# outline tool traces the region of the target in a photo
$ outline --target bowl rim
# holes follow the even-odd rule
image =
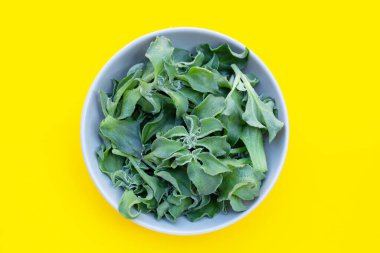
[[[272,180],[265,191],[260,192],[261,198],[254,202],[248,209],[229,221],[223,223],[210,228],[198,229],[186,231],[165,228],[147,223],[138,219],[132,219],[131,221],[141,226],[154,231],[167,234],[176,235],[193,235],[209,233],[229,226],[239,221],[253,211],[267,196],[277,181],[280,174],[283,168],[288,149],[289,141],[289,120],[286,106],[284,96],[276,80],[270,70],[264,63],[253,51],[249,49],[250,55],[257,64],[261,66],[268,76],[270,80],[274,83],[274,87],[280,96],[280,100],[275,103],[279,103],[283,109],[285,127],[284,132],[285,138],[283,151],[281,155],[279,166]],[[113,205],[107,192],[101,187],[101,183],[97,180],[90,162],[89,153],[86,148],[85,141],[85,120],[90,104],[90,95],[95,89],[95,85],[103,75],[109,65],[111,65],[114,60],[128,51],[130,47],[137,45],[147,37],[154,37],[166,32],[197,32],[210,34],[219,37],[224,40],[233,42],[240,47],[245,47],[242,43],[233,38],[219,32],[205,28],[191,27],[171,27],[173,28],[160,29],[140,36],[124,46],[113,55],[101,69],[93,81],[87,93],[82,111],[80,127],[80,138],[82,153],[86,166],[92,180],[99,191],[102,195],[112,207],[118,210],[117,206]]]

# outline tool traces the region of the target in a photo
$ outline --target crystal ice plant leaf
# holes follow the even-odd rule
[[[100,124],[100,131],[105,138],[109,139],[112,144],[112,147],[120,150],[126,153],[134,156],[140,158],[142,157],[142,153],[143,147],[141,141],[140,127],[138,122],[134,121],[130,119],[120,120],[114,118],[108,115]]]
[[[150,61],[152,63],[154,70],[155,76],[157,77],[164,67],[164,61],[167,59],[171,56],[174,49],[170,40],[167,38],[160,36],[158,36],[155,41],[152,42],[145,55]]]
[[[109,177],[113,185],[124,191],[119,204],[119,212],[128,219],[137,218],[140,214],[151,213],[158,219],[165,219],[174,223],[181,215],[194,222],[206,217],[211,218],[220,213],[245,211],[248,207],[247,202],[256,198],[260,193],[261,183],[268,169],[264,146],[265,132],[269,132],[269,143],[273,140],[283,127],[283,123],[277,119],[277,109],[272,98],[257,95],[253,87],[259,84],[259,79],[253,74],[244,74],[242,70],[246,65],[249,54],[248,48],[237,54],[226,43],[214,48],[206,44],[198,45],[195,54],[185,49],[175,48],[169,39],[159,35],[150,45],[146,52],[147,62],[133,65],[120,81],[112,80],[111,94],[99,90],[100,104],[104,117],[99,126],[99,135],[103,143],[97,154],[100,171]]]
[[[197,91],[205,93],[206,92],[215,94],[219,93],[219,89],[217,81],[215,75],[210,71],[204,68],[198,67],[192,67],[186,74],[178,75],[177,78],[181,80],[186,81],[191,87],[193,89]]]
[[[202,44],[197,47],[197,52],[202,52],[205,56],[205,61],[210,61],[215,56],[217,56],[218,62],[218,70],[223,71],[229,71],[231,70],[231,66],[232,64],[236,64],[241,69],[245,67],[248,60],[249,55],[249,51],[246,47],[242,53],[236,53],[232,50],[228,44],[223,44],[215,48],[211,48],[209,44]]]
[[[258,128],[263,128],[268,130],[269,136],[269,142],[273,141],[277,134],[283,127],[284,123],[277,119],[274,113],[272,104],[264,103],[257,94],[253,88],[247,77],[238,69],[236,65],[231,65],[237,75],[241,78],[241,81],[244,85],[247,92],[248,98],[245,111],[242,115],[243,120],[244,120],[251,126]]]

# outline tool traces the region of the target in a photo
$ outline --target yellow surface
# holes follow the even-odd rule
[[[379,242],[380,148],[379,18],[379,7],[368,1],[315,1],[285,1],[281,3],[268,1],[230,1],[225,3],[205,1],[157,1],[153,3],[142,1],[123,1],[61,1],[2,2],[0,7],[1,35],[1,166],[0,252],[7,252],[260,252],[380,252]],[[174,26],[192,26],[208,28],[227,34],[240,41],[256,52],[272,71],[280,85],[287,103],[291,125],[289,150],[284,169],[275,187],[266,199],[255,211],[239,222],[223,230],[209,234],[189,237],[176,237],[150,231],[122,218],[103,198],[91,180],[82,158],[79,140],[80,117],[86,94],[94,78],[108,59],[127,43],[148,32]]]

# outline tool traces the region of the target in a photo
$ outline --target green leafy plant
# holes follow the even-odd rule
[[[119,81],[113,80],[113,93],[99,92],[101,105],[104,117],[99,127],[99,134],[104,143],[97,154],[100,171],[109,176],[115,187],[121,187],[124,191],[118,210],[124,217],[132,219],[143,213],[153,213],[157,219],[165,218],[173,222],[182,215],[195,222],[204,217],[211,218],[220,212],[225,213],[229,211],[241,212],[247,209],[246,201],[252,200],[259,195],[261,183],[265,176],[267,168],[264,146],[264,137],[267,132],[271,143],[284,124],[276,118],[277,111],[274,100],[268,97],[260,97],[253,88],[260,82],[256,76],[242,72],[248,60],[249,50],[245,49],[243,53],[237,55],[226,43],[214,49],[205,43],[197,47],[195,57],[187,50],[174,47],[168,38],[158,37],[150,44],[146,56],[150,61],[132,66],[125,77]]]

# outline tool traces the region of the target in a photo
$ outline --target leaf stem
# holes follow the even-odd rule
[[[238,73],[234,68],[236,65],[234,64],[232,65],[231,66],[235,72],[235,76],[233,84],[231,89],[227,96],[226,95],[226,100],[230,97],[236,88],[241,78],[240,69]]]

